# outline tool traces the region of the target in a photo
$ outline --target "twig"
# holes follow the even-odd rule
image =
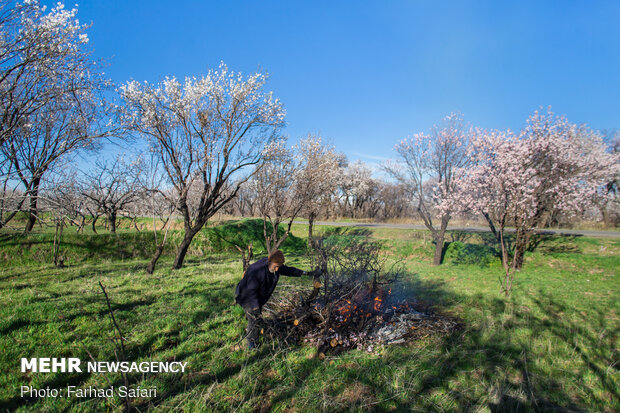
[[[119,342],[120,346],[116,345],[117,349],[120,348],[121,355],[122,361],[126,361],[126,355],[125,348],[123,342],[123,336],[122,332],[119,327],[114,316],[110,301],[104,286],[100,280],[99,285],[101,288],[105,297],[109,312],[113,325],[118,333],[119,337]],[[129,383],[127,373],[121,373],[126,387],[129,387]],[[130,402],[129,398],[125,395],[125,402],[127,411],[130,411]],[[115,356],[118,362],[118,355],[115,349]]]

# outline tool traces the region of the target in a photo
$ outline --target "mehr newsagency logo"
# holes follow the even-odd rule
[[[140,362],[114,361],[89,361],[84,365],[79,358],[21,358],[21,372],[44,373],[80,373],[84,372],[105,374],[110,373],[184,373],[188,362],[169,362],[147,361]],[[145,397],[157,397],[157,387],[145,388],[138,387],[132,388],[125,386],[98,388],[92,386],[82,387],[69,385],[63,388],[36,388],[32,386],[21,386],[20,392],[22,397],[84,397],[88,398],[99,397],[112,397],[116,394],[121,397],[130,397],[134,398]]]

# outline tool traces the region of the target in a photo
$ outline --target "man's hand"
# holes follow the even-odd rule
[[[323,274],[322,270],[321,269],[317,267],[314,271],[307,272],[304,274],[312,277],[316,277],[315,278]]]

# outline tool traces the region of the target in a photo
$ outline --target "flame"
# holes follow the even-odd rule
[[[342,324],[346,323],[350,317],[354,314],[356,309],[357,309],[357,306],[351,302],[351,300],[346,299],[345,302],[336,307],[336,310],[340,316],[341,325]]]
[[[382,302],[382,300],[378,295],[374,300],[374,304],[373,309],[376,311],[380,311]]]
[[[375,316],[380,317],[388,321],[391,314],[409,311],[410,305],[405,301],[396,303],[391,300],[390,296],[392,289],[387,287],[383,289],[376,290],[368,288],[367,290],[359,292],[348,298],[344,298],[335,303],[332,310],[336,321],[340,327],[344,327],[347,322],[359,322],[363,319],[368,319]]]

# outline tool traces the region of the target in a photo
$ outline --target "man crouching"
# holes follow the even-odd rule
[[[259,260],[248,267],[243,277],[236,287],[235,296],[237,303],[243,307],[248,324],[246,330],[247,344],[250,349],[255,348],[258,342],[262,321],[261,311],[263,306],[270,298],[278,282],[280,275],[298,277],[304,275],[313,276],[317,276],[322,273],[319,269],[309,272],[304,271],[297,268],[284,265],[285,259],[283,254],[280,250],[276,250],[267,257]]]

